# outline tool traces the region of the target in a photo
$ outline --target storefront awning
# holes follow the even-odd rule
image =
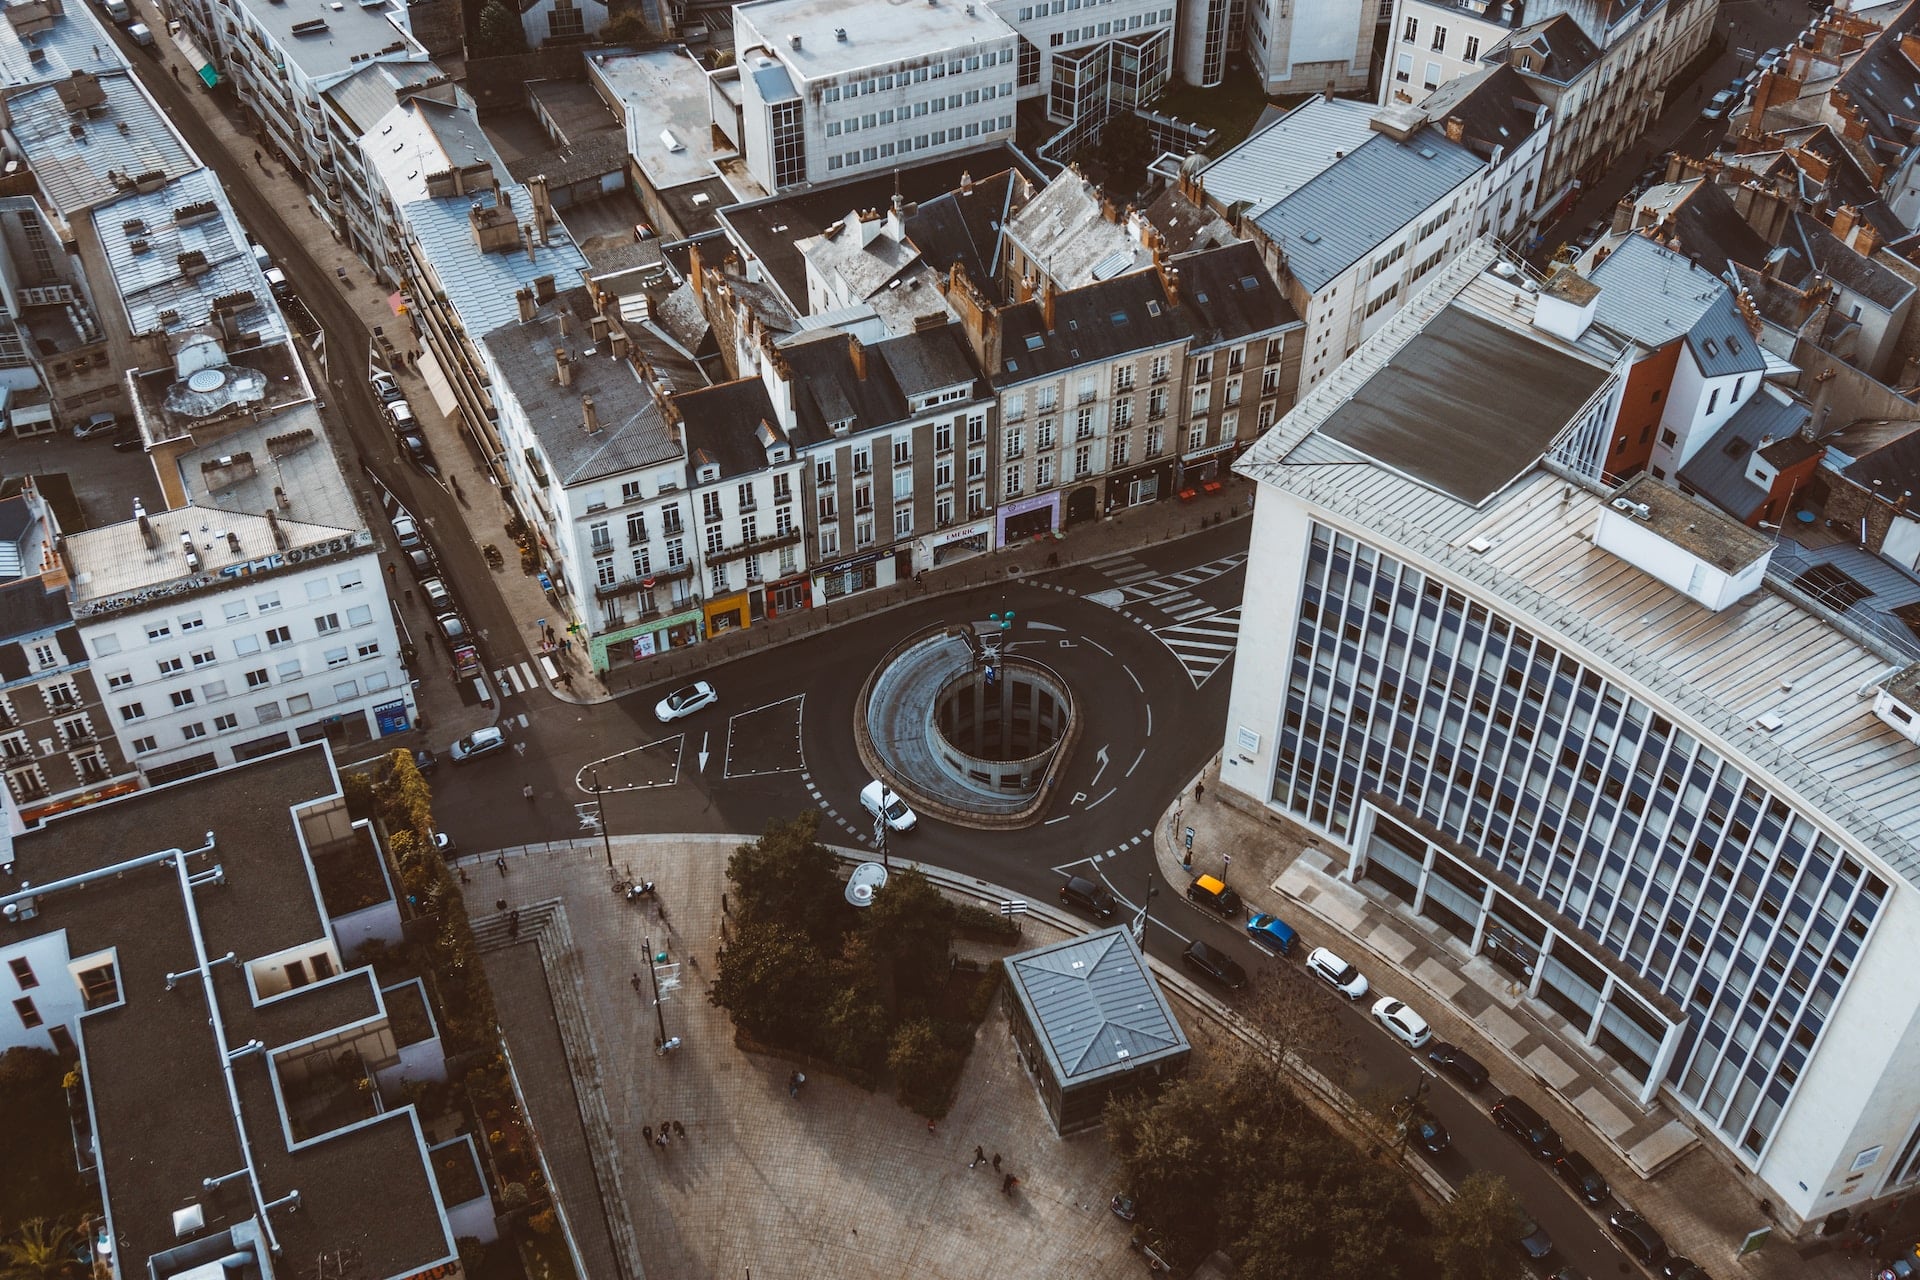
[[[443,370],[429,347],[421,345],[416,361],[416,368],[426,382],[436,405],[443,414],[450,417],[459,413],[459,403]]]

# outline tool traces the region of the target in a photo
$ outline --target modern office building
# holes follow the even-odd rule
[[[1913,1099],[1920,993],[1910,976],[1920,925],[1913,833],[1920,825],[1920,642],[1845,624],[1773,567],[1773,540],[1647,476],[1610,488],[1600,474],[1623,382],[1627,341],[1594,321],[1598,291],[1573,278],[1531,286],[1483,245],[1460,258],[1242,458],[1239,469],[1258,484],[1241,642],[1223,747],[1221,783],[1313,831],[1371,896],[1504,972],[1562,1044],[1651,1104],[1675,1109],[1736,1169],[1788,1230],[1920,1181],[1920,1108]]]
[[[1244,0],[1203,0],[1182,13],[1181,77],[1189,79],[1189,69],[1204,75],[1212,66],[1211,52],[1220,40],[1217,13],[1225,9],[1225,37],[1229,51],[1243,44],[1264,93],[1269,96],[1323,92],[1365,94],[1369,88],[1376,32],[1385,0],[1326,0],[1304,5],[1288,0],[1245,0],[1244,37],[1236,19]]]
[[[1174,69],[1176,8],[1164,0],[1089,0],[1084,5],[1073,0],[993,0],[992,9],[1020,35],[1018,97],[1040,97],[1052,122],[1065,125],[1111,106],[1121,109],[1147,105],[1169,81]]]
[[[1020,38],[984,1],[936,0],[931,4],[843,3],[838,0],[758,0],[734,7],[734,36],[741,91],[741,147],[748,171],[762,188],[773,193],[796,185],[882,172],[1012,140]]]

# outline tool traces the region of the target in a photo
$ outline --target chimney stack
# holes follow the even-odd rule
[[[1464,143],[1465,129],[1465,123],[1462,118],[1455,116],[1448,116],[1444,122],[1444,132],[1448,141],[1457,145]]]
[[[562,386],[570,386],[572,377],[571,361],[565,348],[555,347],[553,351],[556,381]]]
[[[550,244],[549,224],[553,220],[550,203],[548,181],[544,173],[530,178],[528,183],[540,244],[544,246]]]
[[[522,240],[530,265],[536,261],[536,239],[531,223],[522,227]]]
[[[848,342],[849,356],[856,377],[864,382],[868,376],[867,358],[865,348],[856,335],[848,334]]]
[[[516,291],[515,296],[520,322],[524,324],[530,322],[534,319],[536,308],[531,288],[523,287]]]
[[[616,359],[623,359],[627,356],[630,345],[630,340],[623,327],[616,327],[611,330],[609,338],[611,354]]]
[[[1042,306],[1043,326],[1045,331],[1052,332],[1055,324],[1055,286],[1051,280],[1041,280],[1040,285],[1040,297]]]
[[[600,426],[594,400],[591,396],[583,396],[581,401],[584,427],[587,434],[592,435],[598,433]]]

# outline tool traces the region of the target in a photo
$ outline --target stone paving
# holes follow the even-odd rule
[[[1118,1187],[1101,1132],[1054,1138],[997,1011],[983,1024],[951,1114],[933,1129],[889,1098],[822,1076],[810,1079],[797,1102],[787,1096],[788,1062],[735,1049],[726,1015],[705,999],[717,947],[725,861],[738,837],[656,836],[613,839],[616,867],[655,880],[664,912],[630,905],[612,892],[602,845],[584,840],[506,851],[507,875],[497,874],[491,853],[466,859],[469,902],[512,1056],[590,1277],[728,1277],[972,1279],[983,1274],[1106,1275],[1140,1266],[1105,1201]],[[647,943],[666,951],[664,1023],[682,1046],[661,1057],[644,962]],[[988,1168],[967,1168],[976,1142],[1022,1180],[1010,1198]],[[1066,936],[1045,914],[1026,921],[1023,948]],[[664,1121],[682,1126],[664,1150],[647,1143],[641,1130]],[[510,940],[497,904],[521,911],[520,934]],[[1198,1050],[1210,1042],[1205,1028],[1193,1035]],[[983,957],[1006,951],[965,945]],[[605,1206],[606,1230],[590,1221]]]

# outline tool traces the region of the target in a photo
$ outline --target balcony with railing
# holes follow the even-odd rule
[[[784,533],[775,533],[758,537],[728,546],[717,552],[709,552],[706,557],[709,565],[726,564],[764,552],[798,544],[802,541],[802,531],[795,528]]]
[[[692,561],[677,567],[658,570],[647,575],[622,577],[611,583],[596,585],[594,593],[597,600],[607,600],[637,593],[641,590],[694,577],[697,571]]]

